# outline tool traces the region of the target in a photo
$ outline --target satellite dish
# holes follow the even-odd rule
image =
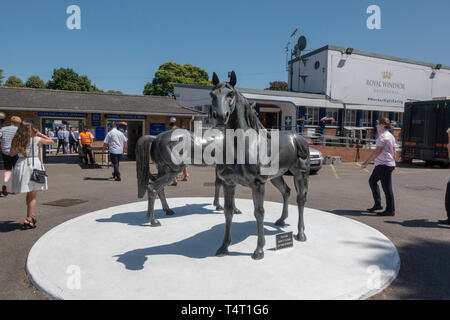
[[[307,45],[307,41],[305,36],[300,36],[302,37],[299,37],[297,44],[300,51],[304,50],[305,49]]]

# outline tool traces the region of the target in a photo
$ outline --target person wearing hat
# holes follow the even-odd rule
[[[2,193],[5,197],[8,195],[7,186],[11,176],[12,170],[18,159],[18,155],[10,156],[11,143],[17,131],[18,127],[22,121],[20,117],[16,116],[12,116],[10,120],[12,124],[4,127],[0,129],[0,137],[2,157],[4,162],[4,169],[5,167],[4,178],[2,188]]]

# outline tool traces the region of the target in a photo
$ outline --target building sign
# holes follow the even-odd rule
[[[288,130],[292,130],[292,116],[285,116],[285,128],[283,129]]]
[[[357,55],[345,56],[334,52],[331,56],[331,65],[329,77],[329,94],[332,98],[344,103],[367,105],[386,106],[403,108],[405,103],[411,100],[430,100],[434,97],[450,95],[450,71],[443,69],[434,71],[431,67],[370,57],[356,56]]]
[[[85,113],[79,113],[61,112],[38,112],[38,116],[43,117],[49,117],[68,118],[87,118],[87,114]]]
[[[105,138],[105,127],[96,127],[95,130],[95,139],[98,141],[104,140]]]
[[[165,124],[163,123],[151,123],[150,126],[150,135],[154,135],[155,136],[165,131]]]
[[[101,125],[101,114],[92,114],[92,118],[91,125],[95,127],[97,127]]]
[[[293,247],[293,232],[291,231],[292,232],[288,232],[277,234],[276,237],[276,249],[278,250],[286,248]]]
[[[122,114],[106,114],[103,116],[107,119],[114,119],[133,120],[146,120],[146,116],[144,115],[140,115]]]

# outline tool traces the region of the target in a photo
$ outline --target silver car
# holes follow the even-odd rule
[[[310,153],[310,173],[313,174],[318,172],[322,167],[324,159],[322,153],[318,150],[310,147],[309,149]]]

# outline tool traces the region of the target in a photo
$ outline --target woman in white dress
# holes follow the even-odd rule
[[[44,135],[34,128],[31,123],[22,122],[19,127],[13,139],[11,147],[11,155],[13,156],[17,154],[20,156],[13,169],[12,176],[12,192],[17,193],[27,193],[26,199],[27,207],[27,217],[24,221],[23,225],[24,229],[36,228],[36,219],[34,211],[36,200],[38,190],[48,190],[47,181],[45,177],[45,183],[39,183],[31,181],[32,169],[45,170],[39,158],[39,149],[40,145],[48,145],[53,144],[53,140]]]

